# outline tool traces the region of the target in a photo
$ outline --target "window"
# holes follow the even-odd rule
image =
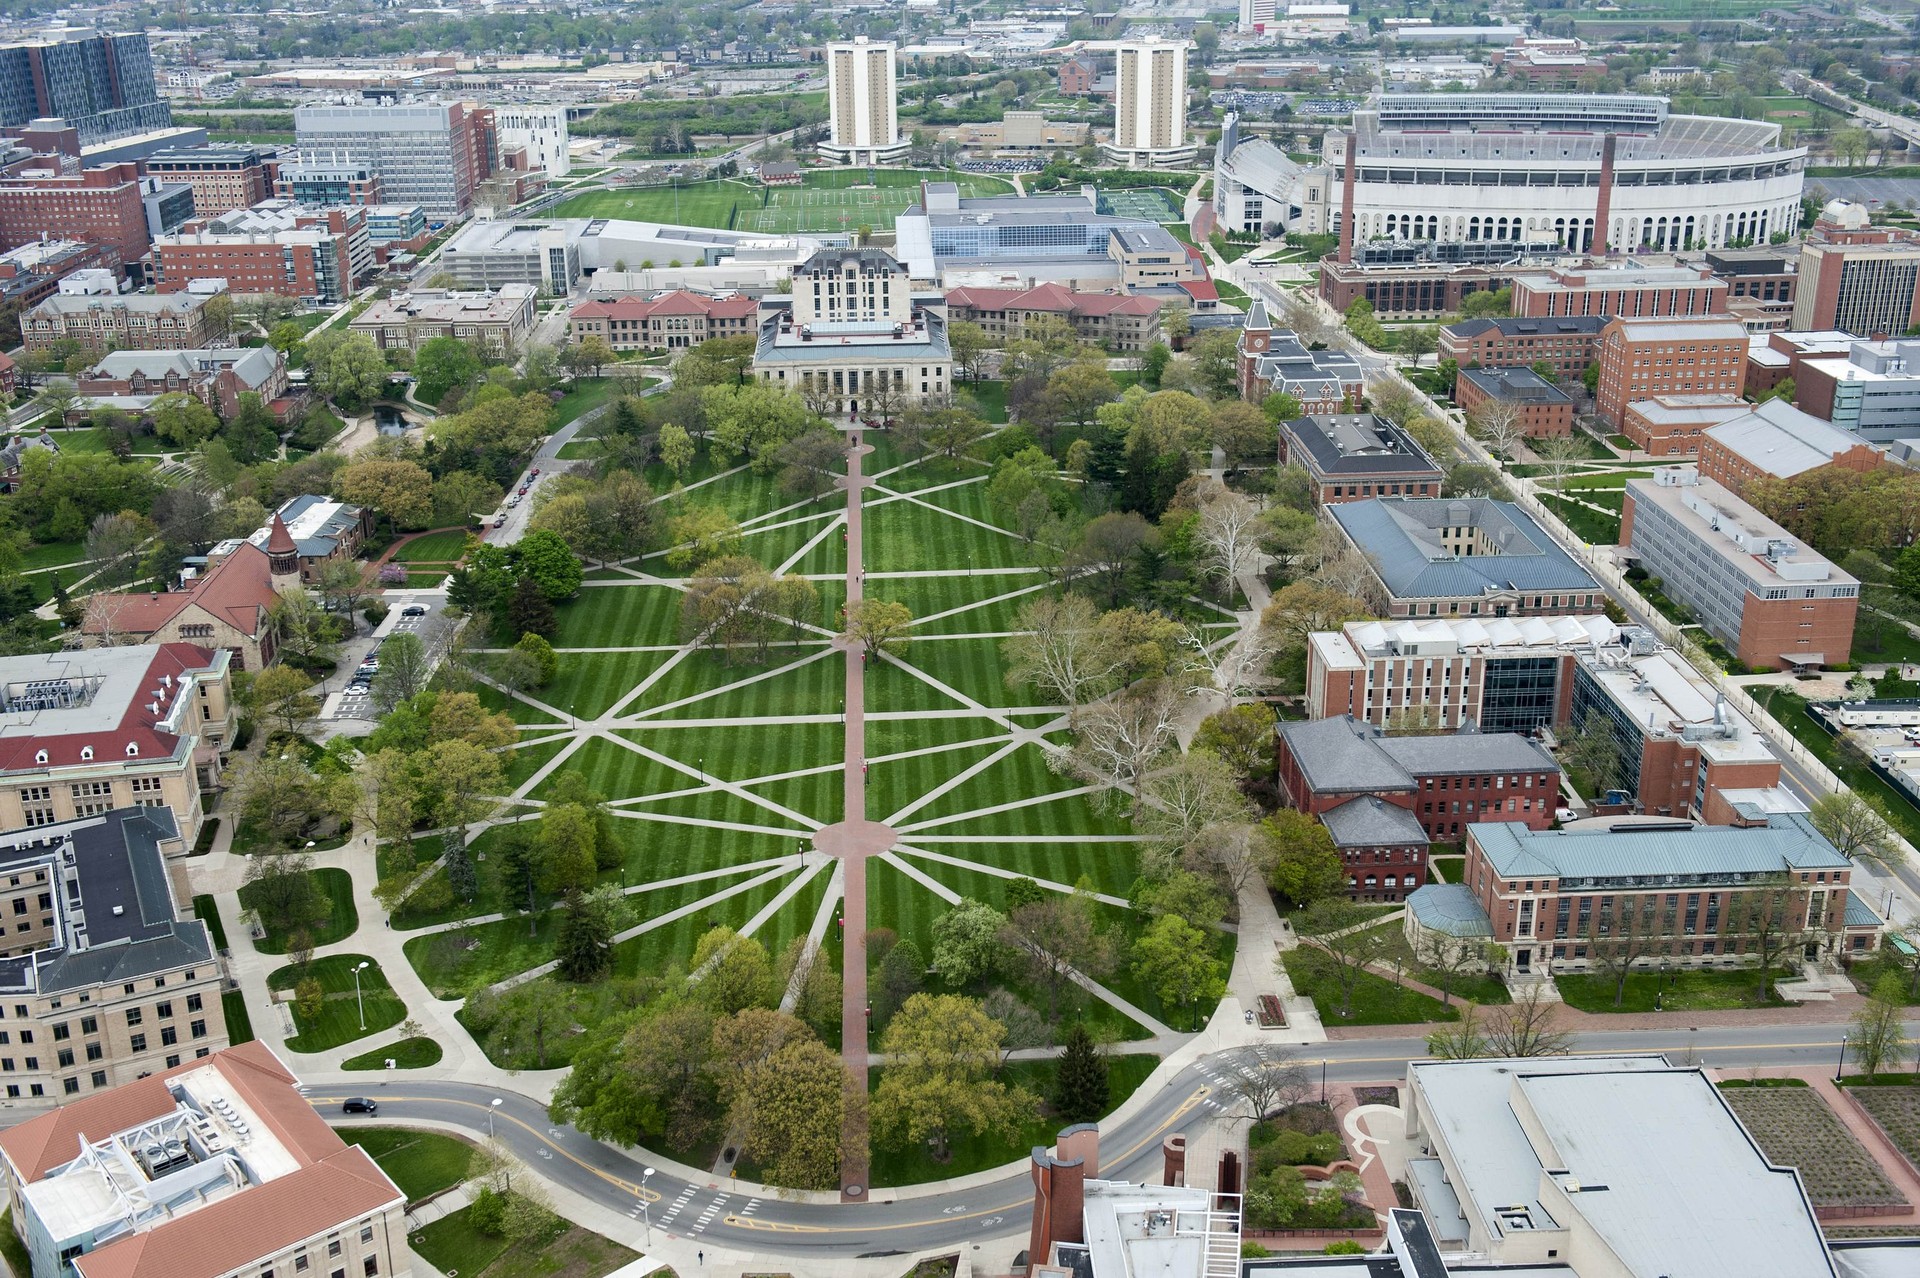
[[[177,1054],[169,1054],[165,1059],[165,1067],[170,1068],[177,1067],[181,1062],[181,1057]]]
[[[71,1095],[77,1094],[80,1089],[79,1079],[70,1077],[63,1080],[62,1085],[64,1094]]]
[[[101,1044],[97,1041],[86,1044],[86,1059],[90,1062],[103,1060],[103,1049]]]
[[[169,1000],[156,1004],[155,1008],[157,1016],[164,1019],[173,1017],[173,1003]]]
[[[195,1020],[190,1023],[190,1033],[192,1038],[197,1039],[203,1038],[207,1036],[207,1029],[205,1020]]]
[[[177,1044],[177,1029],[172,1026],[166,1026],[161,1029],[161,1041],[163,1046],[172,1046]]]
[[[126,1022],[129,1027],[139,1025],[143,1022],[143,1009],[136,1007],[127,1009],[126,1014]]]
[[[55,1024],[52,1028],[54,1041],[64,1041],[70,1038],[70,1030],[67,1023],[62,1022]]]
[[[71,1068],[75,1063],[75,1057],[71,1048],[62,1048],[57,1051],[57,1065],[62,1068]]]
[[[202,996],[198,994],[192,994],[186,997],[186,1009],[189,1013],[202,1011]]]
[[[364,1245],[373,1242],[374,1231],[371,1225],[362,1225],[360,1232],[360,1240]]]
[[[80,1024],[82,1033],[88,1035],[94,1034],[98,1032],[97,1018],[90,1016],[82,1017]]]
[[[136,1033],[131,1036],[129,1044],[131,1050],[135,1052],[143,1052],[148,1048],[145,1033]]]

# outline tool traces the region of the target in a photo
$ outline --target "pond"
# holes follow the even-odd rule
[[[373,411],[377,431],[383,435],[391,435],[403,433],[412,424],[398,407],[386,404],[376,404]]]

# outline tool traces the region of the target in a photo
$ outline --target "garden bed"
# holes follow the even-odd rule
[[[1910,1206],[1886,1175],[1871,1152],[1855,1138],[1818,1092],[1806,1087],[1751,1087],[1726,1090],[1722,1094],[1772,1164],[1798,1168],[1811,1202],[1822,1217],[1891,1214],[1904,1211]]]
[[[1903,1083],[1894,1085],[1852,1086],[1847,1093],[1875,1122],[1891,1143],[1915,1170],[1920,1175],[1920,1084]]]

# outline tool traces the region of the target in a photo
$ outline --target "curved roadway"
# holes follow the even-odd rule
[[[1033,1191],[1023,1168],[982,1186],[868,1203],[801,1202],[743,1192],[716,1177],[686,1181],[658,1171],[642,1189],[643,1151],[627,1152],[550,1122],[544,1105],[517,1093],[455,1082],[397,1080],[371,1091],[382,1107],[378,1121],[421,1121],[450,1125],[480,1137],[489,1133],[491,1100],[503,1100],[491,1119],[494,1135],[519,1159],[568,1190],[641,1223],[644,1196],[648,1225],[666,1235],[749,1251],[828,1256],[859,1256],[949,1247],[1026,1230]],[[1844,1024],[1690,1029],[1677,1022],[1672,1028],[1587,1034],[1577,1040],[1580,1052],[1664,1052],[1720,1068],[1815,1065],[1838,1061]],[[1220,1116],[1229,1102],[1216,1088],[1224,1077],[1218,1057],[1205,1057],[1177,1073],[1116,1123],[1102,1124],[1101,1175],[1137,1183],[1160,1178],[1162,1137]],[[1329,1042],[1297,1049],[1308,1068],[1322,1067],[1329,1083],[1401,1079],[1406,1063],[1426,1055],[1420,1038],[1369,1038]],[[331,1121],[340,1122],[340,1100],[367,1087],[314,1085],[310,1101]],[[1920,1037],[1920,1024],[1909,1024],[1908,1036]]]

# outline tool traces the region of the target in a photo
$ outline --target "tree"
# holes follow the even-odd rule
[[[1669,943],[1677,933],[1676,906],[1660,906],[1654,893],[1624,893],[1614,897],[1602,896],[1590,919],[1585,939],[1590,957],[1596,966],[1616,976],[1615,1007],[1622,1007],[1627,979],[1636,965]]]
[[[1801,948],[1824,921],[1809,917],[1808,898],[1788,872],[1750,877],[1743,891],[1731,893],[1722,935],[1742,938],[1744,953],[1755,961],[1757,978],[1756,1003],[1765,1001],[1774,976],[1774,970],[1788,955]]]
[[[1224,966],[1214,957],[1209,935],[1176,914],[1164,914],[1156,918],[1133,944],[1132,969],[1136,977],[1152,989],[1163,1004],[1183,1008],[1217,1002],[1225,992]],[[1199,1018],[1196,1013],[1193,1028],[1199,1028]]]
[[[268,755],[244,767],[233,784],[229,803],[240,819],[252,824],[276,844],[287,847],[311,830],[329,828],[350,817],[359,793],[350,776],[322,777],[308,770],[300,759]]]
[[[1237,470],[1249,464],[1270,464],[1276,455],[1277,435],[1273,422],[1260,408],[1237,399],[1226,399],[1212,405],[1211,422],[1212,443],[1224,453],[1229,470]],[[1290,397],[1282,395],[1269,397],[1285,399]]]
[[[1345,865],[1326,827],[1314,818],[1289,808],[1280,808],[1263,822],[1263,828],[1273,844],[1273,859],[1269,882],[1275,891],[1297,906],[1306,907],[1345,891],[1347,875]]]
[[[470,1024],[483,1028],[490,1047],[511,1059],[531,1057],[536,1068],[547,1069],[549,1049],[576,1026],[581,1010],[580,991],[545,981],[529,981],[499,992],[484,986],[469,999],[465,1011]]]
[[[872,1102],[873,1124],[884,1143],[895,1148],[926,1143],[938,1160],[948,1158],[953,1131],[978,1133],[1023,1122],[1035,1111],[1035,1101],[1028,1093],[993,1080],[1005,1027],[987,1017],[977,1002],[957,996],[918,994],[907,1000],[881,1036],[880,1051],[890,1059]]]
[[[281,663],[257,673],[248,690],[248,699],[255,710],[279,722],[282,731],[290,735],[296,732],[300,724],[318,712],[318,704],[309,692],[313,682],[309,676],[296,668]]]
[[[588,892],[597,879],[598,824],[594,814],[582,803],[549,803],[540,816],[535,841],[541,873],[540,884],[546,891],[556,894],[573,895]]]
[[[617,361],[618,355],[606,338],[598,334],[588,334],[569,349],[569,364],[575,371],[584,372],[591,376],[599,376],[606,366]]]
[[[417,462],[399,459],[375,459],[352,464],[342,469],[336,478],[335,489],[341,500],[371,508],[386,517],[390,532],[397,532],[401,527],[418,528],[427,525],[433,510],[433,480],[428,471]]]
[[[437,405],[450,390],[468,388],[484,371],[483,359],[470,342],[450,336],[436,336],[421,344],[414,356],[413,371],[416,381],[415,396],[426,403]]]
[[[1095,1121],[1105,1113],[1111,1099],[1108,1061],[1097,1051],[1093,1038],[1084,1025],[1076,1021],[1067,1034],[1056,1077],[1052,1099],[1054,1108],[1061,1120],[1069,1124]]]
[[[349,626],[353,625],[352,618],[366,592],[365,570],[363,565],[350,559],[329,559],[321,565],[315,581],[315,587],[327,609],[347,618]]]
[[[738,553],[742,535],[740,527],[722,507],[693,506],[668,521],[668,537],[670,548],[664,556],[669,566],[679,570],[685,570],[713,559]]]
[[[1562,736],[1560,755],[1563,763],[1569,770],[1581,774],[1593,792],[1600,793],[1627,788],[1628,781],[1620,740],[1611,723],[1597,711],[1588,711],[1575,725],[1571,732]]]
[[[251,910],[269,934],[291,937],[298,933],[310,933],[326,923],[330,914],[329,901],[312,874],[312,857],[305,855],[263,855],[247,859],[244,893],[246,909]]]
[[[846,1074],[837,1054],[810,1035],[782,1045],[766,1059],[746,1069],[729,1122],[742,1133],[742,1143],[760,1165],[760,1178],[766,1183],[791,1189],[824,1190],[838,1185],[841,1132],[845,1111]]]
[[[44,416],[52,416],[55,425],[64,425],[74,411],[78,401],[77,391],[73,382],[64,378],[54,378],[47,381],[41,389],[37,398],[37,403]]]
[[[1880,1073],[1883,1067],[1901,1060],[1910,1046],[1903,1029],[1907,1010],[1902,982],[1898,975],[1889,972],[1875,983],[1870,997],[1852,1018],[1852,1027],[1846,1036],[1846,1045],[1860,1071],[1870,1078]]]
[[[468,470],[454,470],[440,476],[434,483],[431,518],[435,525],[445,527],[470,526],[498,508],[504,494],[499,484],[487,477]]]
[[[1047,1021],[1057,1020],[1060,991],[1075,970],[1088,977],[1103,977],[1111,967],[1114,955],[1111,939],[1098,928],[1090,897],[1049,892],[1042,899],[1014,907],[1000,935],[1000,942],[1019,955],[1033,979],[1045,989],[1047,997]]]
[[[377,709],[384,715],[401,702],[409,700],[424,690],[431,675],[432,667],[425,646],[416,634],[409,632],[396,632],[380,645],[378,657],[379,667],[372,681],[372,695]]]
[[[587,984],[598,980],[611,971],[613,963],[613,941],[625,912],[624,899],[618,888],[609,885],[590,892],[571,892],[566,899],[556,940],[557,971],[562,978],[576,984]]]
[[[150,522],[143,516],[129,511],[116,514],[102,514],[96,517],[87,531],[84,550],[87,559],[94,567],[94,583],[101,589],[110,591],[127,588],[139,577],[142,554],[154,530]]]
[[[909,940],[902,940],[887,951],[881,961],[872,987],[876,1024],[883,1025],[910,998],[924,988],[927,964],[918,946]]]
[[[677,479],[684,479],[696,457],[696,447],[691,436],[683,426],[669,422],[662,425],[657,437],[656,448],[660,461],[669,468]]]
[[[1089,521],[1082,529],[1063,566],[1071,576],[1087,576],[1103,589],[1109,607],[1118,606],[1124,593],[1126,581],[1142,550],[1159,544],[1159,534],[1140,514],[1108,512]]]
[[[1421,357],[1432,353],[1437,349],[1439,337],[1436,325],[1413,325],[1400,330],[1395,344],[1399,352],[1418,362]]]
[[[1253,809],[1241,791],[1232,770],[1215,755],[1198,752],[1181,755],[1170,765],[1148,776],[1142,784],[1142,807],[1135,825],[1139,833],[1152,837],[1154,850],[1162,860],[1169,860],[1192,846],[1205,829],[1249,819]]]
[[[1002,935],[1008,923],[1007,917],[992,907],[971,899],[964,899],[934,921],[932,932],[932,964],[950,986],[963,986],[992,973],[999,963],[1003,944]]]
[[[1078,736],[1067,759],[1067,766],[1086,780],[1111,792],[1129,796],[1129,808],[1137,815],[1140,782],[1173,743],[1185,701],[1184,689],[1175,679],[1168,677],[1151,679],[1088,709],[1080,719]]]
[[[1274,769],[1274,735],[1277,716],[1272,706],[1263,701],[1229,707],[1208,716],[1197,729],[1190,745],[1191,752],[1213,754],[1228,766],[1242,785],[1269,777]]]
[[[532,576],[521,576],[515,582],[508,600],[505,616],[508,633],[530,634],[548,638],[557,633],[557,622],[551,601]]]
[[[536,530],[528,532],[513,546],[513,557],[520,574],[533,579],[549,601],[557,602],[569,598],[578,592],[585,576],[578,556],[556,534]]]
[[[1276,642],[1282,651],[1289,649],[1304,650],[1308,636],[1315,632],[1337,630],[1347,622],[1366,618],[1372,615],[1366,601],[1354,595],[1313,581],[1295,581],[1277,592],[1262,614],[1261,626],[1274,632]]]
[[[219,432],[220,421],[208,407],[191,394],[173,392],[156,397],[149,411],[155,435],[182,450],[193,449]]]
[[[1110,688],[1127,657],[1111,640],[1110,633],[1099,629],[1096,609],[1084,596],[1072,594],[1061,596],[1043,596],[1023,604],[1015,620],[1015,634],[1001,642],[1007,665],[1005,678],[1010,688],[1033,687],[1075,711]]]
[[[551,682],[558,672],[558,661],[552,645],[538,634],[526,633],[515,643],[513,651],[524,659],[531,676],[529,687],[540,688]]]
[[[640,1094],[666,1115],[666,1135],[676,1144],[688,1144],[706,1134],[716,1116],[711,1103],[711,1089],[706,1076],[712,1053],[712,1033],[716,1014],[698,1002],[662,1003],[641,1016],[622,1042],[620,1067],[635,1078]],[[561,1097],[556,1091],[556,1109]]]
[[[1239,1116],[1251,1123],[1259,1123],[1306,1101],[1311,1094],[1311,1084],[1306,1067],[1299,1059],[1295,1049],[1284,1046],[1255,1045],[1236,1049],[1215,1059],[1226,1080],[1223,1089],[1243,1111]]]
[[[1475,1003],[1467,1000],[1462,1006],[1458,1020],[1433,1031],[1426,1037],[1426,1047],[1429,1054],[1441,1060],[1460,1060],[1480,1058],[1493,1054],[1491,1043],[1480,1021],[1481,1008]]]
[[[821,426],[806,430],[780,445],[775,454],[780,466],[780,483],[783,489],[813,499],[831,488],[845,458],[846,442],[838,432]]]
[[[956,372],[967,381],[979,381],[983,364],[992,344],[985,330],[975,322],[956,321],[948,325],[948,339]]]
[[[1552,436],[1531,441],[1530,447],[1545,468],[1555,488],[1563,487],[1566,479],[1572,472],[1573,466],[1585,456],[1585,449],[1579,440],[1572,436]]]
[[[336,328],[314,332],[306,341],[310,382],[322,395],[346,408],[356,408],[379,395],[385,388],[389,370],[383,355],[370,337],[361,333],[344,333]]]
[[[696,997],[718,1015],[728,1015],[750,1007],[764,1006],[774,1002],[777,992],[772,962],[763,944],[757,938],[740,936],[730,927],[716,927],[703,934],[696,947],[693,962]]]
[[[1852,124],[1834,129],[1829,138],[1829,143],[1834,155],[1849,167],[1856,167],[1863,161],[1872,145],[1872,136],[1867,129]]]
[[[1842,854],[1853,860],[1867,863],[1880,871],[1891,873],[1906,859],[1902,842],[1873,800],[1855,790],[1843,789],[1838,792],[1821,796],[1812,802],[1809,818],[1816,829]]]
[[[340,620],[328,614],[304,590],[294,587],[280,590],[268,618],[279,641],[281,660],[310,669],[329,660],[331,652],[343,636],[344,626]]]
[[[1458,977],[1472,971],[1486,971],[1494,948],[1491,943],[1464,936],[1456,936],[1435,927],[1422,930],[1412,949],[1412,960],[1431,978],[1436,978],[1443,995],[1443,1005],[1450,1004],[1451,987]]]
[[[1504,1057],[1529,1058],[1567,1054],[1572,1048],[1575,1036],[1570,1032],[1556,1027],[1558,1004],[1545,996],[1543,983],[1528,983],[1515,992],[1510,1003],[1497,1008],[1487,1015],[1484,1024],[1489,1054]]]
[[[1210,481],[1201,494],[1196,537],[1205,551],[1204,562],[1211,573],[1222,578],[1228,602],[1234,600],[1238,578],[1252,570],[1260,525],[1260,512],[1253,502],[1215,482]]]
[[[848,608],[845,639],[862,647],[869,658],[878,656],[909,628],[913,617],[904,604],[871,598],[863,598]]]
[[[1526,438],[1523,414],[1520,405],[1510,401],[1488,398],[1475,407],[1468,420],[1471,429],[1493,452],[1512,457]]]
[[[1342,1018],[1352,1016],[1352,996],[1360,973],[1383,952],[1382,940],[1367,927],[1373,916],[1361,906],[1341,896],[1329,896],[1313,902],[1296,921],[1295,927],[1303,942],[1314,950],[1338,981],[1342,996],[1339,1014]]]

